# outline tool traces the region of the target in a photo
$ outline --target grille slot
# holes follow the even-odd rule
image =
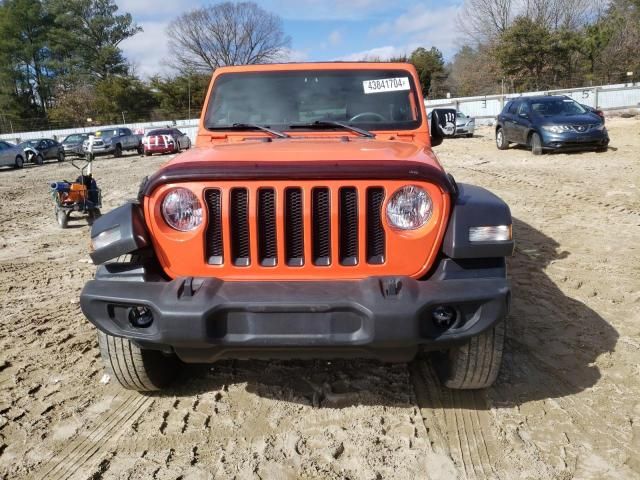
[[[221,191],[217,190],[208,190],[204,193],[207,205],[209,222],[206,233],[205,256],[208,264],[215,265],[222,265],[224,261],[223,252],[222,217]]]
[[[285,191],[285,210],[284,214],[286,243],[285,248],[286,261],[288,266],[300,266],[304,265],[304,232],[303,201],[302,190],[299,188],[287,188]]]
[[[250,266],[250,243],[248,206],[248,191],[244,188],[232,188],[230,195],[230,208],[229,215],[230,219],[231,251],[233,264],[237,266]]]
[[[328,266],[331,262],[331,248],[330,244],[331,240],[330,203],[330,196],[329,189],[324,187],[312,189],[312,224],[313,254],[313,261],[314,265],[323,266]]]
[[[367,189],[366,231],[367,237],[366,249],[367,263],[376,265],[383,264],[385,260],[386,241],[384,229],[382,223],[382,206],[384,199],[384,189],[380,187],[372,187]]]
[[[275,190],[271,188],[263,188],[258,191],[258,212],[257,210],[258,222],[259,258],[262,266],[273,266],[277,265],[276,201]]]
[[[342,187],[339,191],[339,256],[341,265],[350,266],[354,266],[358,264],[358,197],[357,190],[353,187]]]

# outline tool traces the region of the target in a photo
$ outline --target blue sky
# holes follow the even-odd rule
[[[438,46],[448,58],[455,52],[460,39],[456,20],[463,0],[431,0],[423,1],[401,0],[257,0],[260,6],[279,15],[283,19],[285,32],[292,40],[289,60],[298,61],[356,60],[371,56],[385,57],[410,52],[418,46]],[[165,31],[167,24],[175,17],[196,7],[210,3],[198,1],[166,2],[155,0],[116,0],[120,10],[131,13],[145,31],[121,44],[128,59],[135,65],[137,74],[145,78],[156,73],[165,74],[171,71],[161,64],[168,54]]]

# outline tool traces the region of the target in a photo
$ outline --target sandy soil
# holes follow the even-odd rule
[[[233,362],[186,368],[179,386],[163,394],[143,395],[100,382],[103,373],[94,330],[83,318],[78,303],[79,290],[95,271],[87,256],[89,231],[84,220],[73,222],[73,228],[63,231],[56,226],[46,182],[76,176],[69,163],[0,172],[0,478],[142,478],[175,479],[236,478],[408,479],[419,478],[619,479],[640,477],[640,119],[611,119],[612,148],[608,152],[536,157],[521,149],[496,151],[489,128],[479,130],[477,138],[449,140],[437,149],[443,163],[460,181],[488,186],[511,205],[518,248],[511,264],[513,299],[508,346],[501,376],[495,387],[485,392],[455,392],[441,388],[430,365],[383,365],[372,362]],[[164,159],[131,156],[96,161],[95,172],[104,190],[105,211],[135,195],[140,178],[156,169]]]

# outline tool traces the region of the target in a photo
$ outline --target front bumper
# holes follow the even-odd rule
[[[569,132],[558,134],[553,133],[542,130],[542,137],[543,149],[548,150],[575,150],[599,148],[606,147],[610,142],[607,130],[595,130],[583,133]]]
[[[64,152],[66,156],[73,155],[82,156],[84,155],[84,151],[82,145],[63,145]]]
[[[97,145],[99,146],[94,145],[92,149],[92,154],[95,156],[100,155],[104,155],[113,153],[115,150],[113,145],[107,145],[109,146],[101,145]],[[82,149],[85,154],[89,151],[85,148]]]
[[[367,357],[390,361],[410,361],[419,349],[441,349],[466,340],[488,329],[507,314],[510,292],[506,278],[499,276],[420,281],[406,277],[374,277],[356,281],[318,282],[227,282],[217,279],[180,278],[172,281],[129,281],[120,273],[111,277],[108,265],[99,268],[97,279],[87,283],[81,295],[81,307],[87,318],[99,329],[109,334],[131,339],[143,347],[173,351],[185,362],[209,362],[222,358],[322,358]],[[456,322],[448,329],[438,328],[431,318],[434,308],[442,305],[449,306],[456,310]],[[152,312],[153,322],[146,328],[132,326],[129,314],[134,306],[145,306]]]

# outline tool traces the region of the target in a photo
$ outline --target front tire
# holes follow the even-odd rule
[[[530,140],[530,144],[532,151],[533,155],[537,156],[542,155],[543,151],[542,146],[542,141],[540,135],[535,132],[531,134]]]
[[[57,158],[58,162],[64,162],[65,158],[65,156],[63,152],[59,152]]]
[[[496,131],[496,144],[498,149],[500,150],[504,150],[508,149],[509,145],[509,142],[507,141],[502,128],[498,128]]]
[[[36,155],[34,162],[36,165],[43,165],[44,161],[44,157],[40,154]]]
[[[473,338],[466,344],[450,349],[447,355],[440,359],[439,372],[443,384],[449,388],[456,389],[481,389],[489,387],[495,382],[500,369],[506,333],[506,321],[502,320],[492,328]]]
[[[115,146],[114,153],[114,157],[118,158],[122,156],[122,148],[120,144],[118,144]]]
[[[15,169],[22,169],[24,165],[24,159],[22,158],[23,157],[19,155],[17,156],[16,156],[14,165]]]
[[[56,211],[57,222],[62,229],[66,229],[68,225],[69,215],[66,211],[60,208]]]
[[[175,356],[168,356],[159,351],[141,349],[129,340],[124,338],[112,336],[98,330],[98,338],[100,351],[107,373],[119,383],[123,388],[140,391],[157,391],[169,385],[176,377],[180,363]]]

